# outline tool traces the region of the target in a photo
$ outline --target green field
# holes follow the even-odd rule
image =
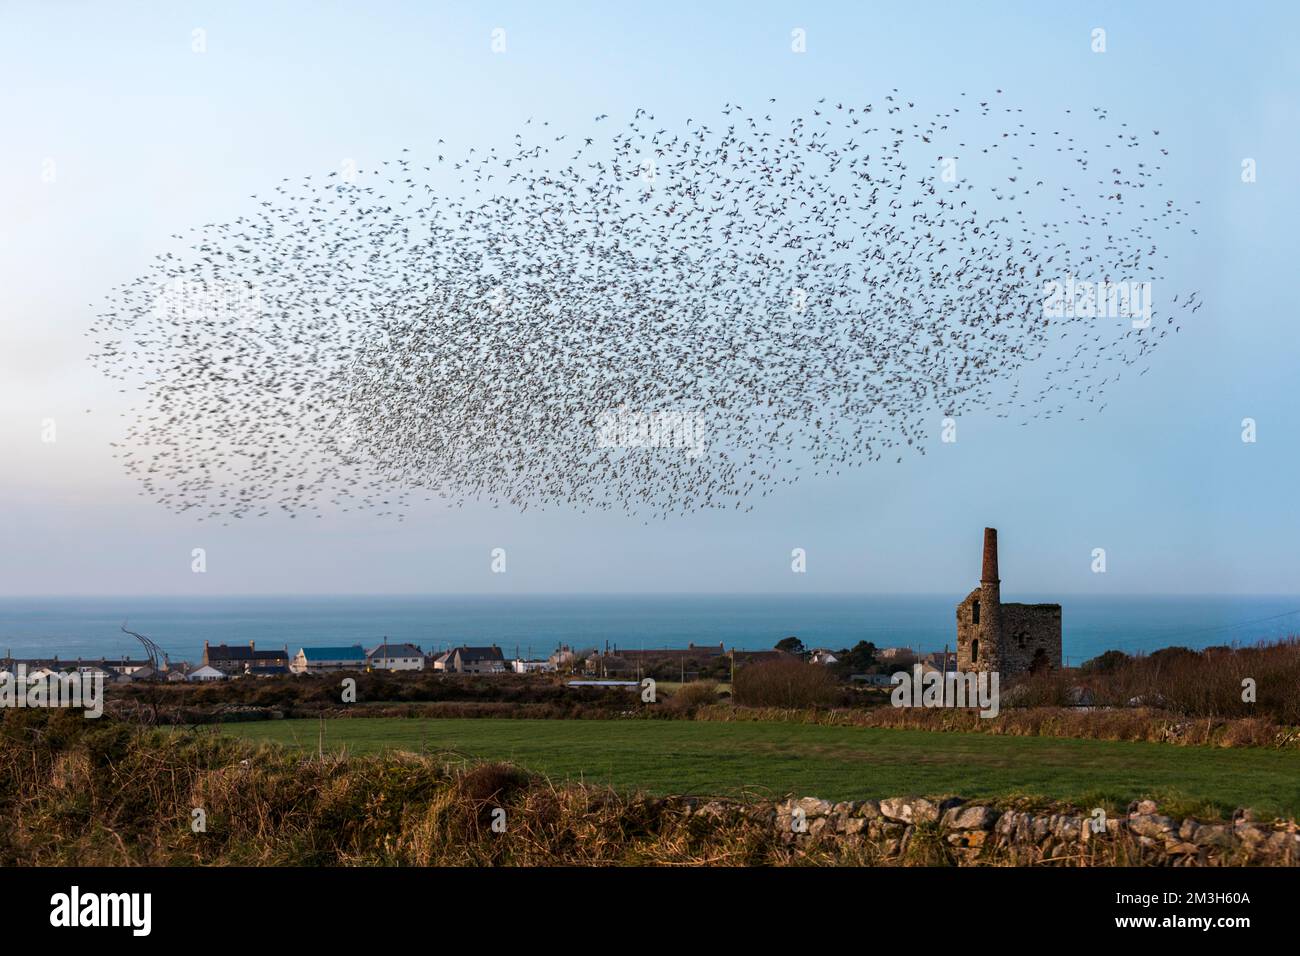
[[[1175,746],[1164,744],[751,722],[369,718],[325,721],[324,746],[360,754],[388,749],[451,754],[473,759],[507,760],[549,776],[665,795],[807,795],[836,800],[903,795],[959,795],[974,798],[1026,795],[1090,806],[1103,802],[1114,806],[1142,796],[1175,803],[1187,812],[1250,806],[1266,814],[1300,812],[1300,751]],[[225,724],[223,731],[253,741],[272,741],[316,751],[322,726],[316,719]]]

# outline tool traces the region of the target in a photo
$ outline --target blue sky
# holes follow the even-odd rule
[[[1297,593],[1295,481],[1300,455],[1293,386],[1300,350],[1294,293],[1300,82],[1292,45],[1300,19],[1292,4],[707,4],[296,4],[6,4],[0,23],[0,450],[0,593],[15,595],[112,593],[798,591],[962,592],[976,580],[982,527],[1000,528],[1004,593]],[[625,516],[428,506],[401,524],[358,514],[308,522],[273,519],[220,529],[160,509],[122,473],[107,444],[120,436],[122,401],[85,361],[92,307],[112,285],[138,275],[177,231],[238,216],[279,178],[390,158],[402,148],[503,142],[531,115],[578,133],[599,113],[628,117],[640,105],[670,117],[714,113],[726,102],[807,104],[822,96],[870,99],[895,88],[939,105],[999,87],[1018,104],[1047,111],[1102,105],[1139,127],[1159,128],[1172,152],[1168,182],[1187,204],[1199,198],[1198,241],[1170,245],[1172,280],[1200,291],[1206,306],[1140,379],[1124,381],[1102,416],[1029,425],[977,414],[962,418],[958,443],[934,446],[930,454],[776,492],[748,515],[701,515],[646,524]],[[507,548],[508,573],[491,574],[490,550]],[[790,573],[790,550],[807,549],[808,573]],[[1243,417],[1258,421],[1257,443],[1239,440]],[[207,549],[207,574],[191,573],[194,547]],[[807,30],[807,53],[790,52],[793,28]],[[1241,183],[1241,161],[1256,159],[1258,181]],[[1107,573],[1090,571],[1095,547],[1107,549]],[[1107,52],[1092,53],[1090,32],[1106,29]],[[491,52],[492,29],[506,30],[506,53]],[[58,441],[41,442],[43,420],[56,420]],[[207,52],[193,52],[193,30],[205,30]]]

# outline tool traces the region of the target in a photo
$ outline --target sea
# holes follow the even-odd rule
[[[591,648],[651,649],[723,644],[728,649],[767,649],[786,636],[798,636],[806,646],[840,649],[866,639],[879,648],[897,646],[932,652],[955,644],[955,606],[964,595],[778,594],[399,596],[99,597],[0,598],[0,650],[16,657],[141,657],[140,645],[122,627],[144,634],[166,651],[172,661],[199,661],[204,643],[253,643],[264,649],[361,644],[368,648],[384,641],[415,643],[427,652],[464,644],[498,644],[509,657],[544,658],[562,644],[580,650]],[[1300,635],[1300,595],[1145,596],[1015,596],[1018,601],[1056,601],[1063,606],[1063,653],[1068,666],[1113,649],[1143,654],[1168,646],[1246,645]]]

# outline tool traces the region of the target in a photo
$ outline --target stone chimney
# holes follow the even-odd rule
[[[998,576],[997,531],[993,528],[985,528],[982,569],[980,587],[980,624],[978,629],[979,645],[977,669],[988,671],[1000,670],[1001,646],[1000,581]]]
[[[983,560],[982,565],[981,583],[999,583],[997,543],[997,530],[993,528],[984,528]]]

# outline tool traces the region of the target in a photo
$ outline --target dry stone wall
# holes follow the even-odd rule
[[[728,801],[686,802],[686,810],[694,824],[705,827],[743,819],[766,826],[794,855],[815,853],[860,861],[977,864],[1136,865],[1208,866],[1221,865],[1300,865],[1300,834],[1295,820],[1264,822],[1248,810],[1239,810],[1228,824],[1164,815],[1152,801],[1136,802],[1125,815],[1102,819],[1082,812],[1019,811],[958,799],[896,798],[835,803],[805,796],[772,803],[747,804]]]

